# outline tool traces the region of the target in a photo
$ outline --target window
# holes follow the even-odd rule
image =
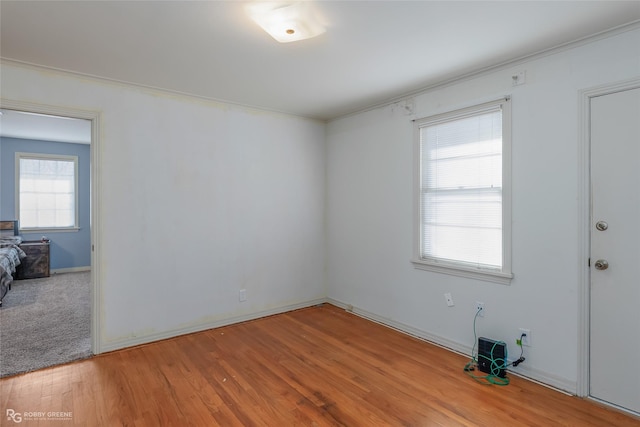
[[[417,268],[508,284],[511,278],[510,133],[510,102],[507,98],[497,101],[415,121],[417,188],[416,241],[414,245],[414,266]]]
[[[78,158],[74,156],[63,156],[25,153],[16,153],[17,197],[16,203],[21,230],[66,229],[76,229],[78,224],[77,195]]]

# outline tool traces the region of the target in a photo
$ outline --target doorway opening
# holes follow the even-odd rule
[[[35,242],[35,246],[42,247],[39,243],[46,241],[49,251],[49,277],[27,275],[13,284],[16,303],[23,304],[23,314],[30,310],[40,309],[49,316],[31,315],[29,323],[33,334],[43,333],[51,337],[46,344],[54,355],[33,345],[34,341],[22,336],[20,341],[33,344],[15,350],[41,353],[41,360],[31,367],[22,363],[9,367],[19,372],[7,373],[2,366],[2,377],[91,356],[99,353],[99,273],[96,261],[97,235],[98,145],[99,114],[95,112],[34,104],[2,99],[1,103],[2,141],[0,156],[3,166],[3,183],[0,192],[0,219],[22,219],[19,232],[24,242]],[[72,183],[40,176],[18,173],[21,165],[24,171],[39,165],[46,175],[52,167],[64,167],[64,161],[57,163],[59,158],[76,160],[75,177],[77,184],[69,193],[65,193]],[[51,223],[51,213],[47,202],[57,203],[57,218],[62,221],[60,228]],[[39,192],[54,187],[61,193],[41,194],[40,201],[30,190],[36,180]],[[9,313],[12,291],[4,299],[4,313]],[[28,208],[30,202],[43,209],[34,215]],[[12,334],[3,318],[3,333]],[[67,342],[52,331],[58,331],[61,337],[73,336]],[[73,215],[65,210],[75,209],[75,218],[68,222]],[[34,222],[34,218],[45,218],[43,223]],[[12,179],[4,179],[5,173],[11,173]],[[71,208],[64,208],[65,203],[70,203]],[[18,307],[14,307],[14,313],[21,311]],[[3,365],[7,365],[7,358],[3,358]]]

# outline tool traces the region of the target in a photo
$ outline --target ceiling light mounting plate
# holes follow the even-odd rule
[[[311,2],[307,1],[300,1],[298,2],[258,2],[248,3],[245,7],[248,16],[276,40],[282,43],[292,42],[306,39],[318,36],[326,31],[325,27],[318,15]]]

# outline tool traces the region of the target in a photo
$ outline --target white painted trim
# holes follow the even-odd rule
[[[48,105],[22,101],[0,98],[0,107],[4,109],[11,109],[28,112],[90,120],[92,124],[92,130],[90,150],[91,161],[91,240],[92,244],[91,269],[91,290],[92,294],[91,303],[91,331],[92,353],[97,354],[101,353],[102,323],[103,314],[101,303],[102,297],[100,277],[101,261],[99,250],[101,239],[101,222],[99,209],[101,196],[100,175],[100,130],[101,116],[99,112],[65,107]]]
[[[92,134],[91,138],[92,142],[90,149],[91,161],[91,235],[91,257],[92,309],[92,318],[91,322],[92,334],[92,353],[97,354],[102,352],[101,348],[102,336],[102,326],[104,313],[102,309],[103,293],[102,295],[101,278],[102,263],[101,254],[102,230],[101,209],[102,205],[101,176],[101,163],[100,159],[101,147],[101,125],[102,121],[100,113],[94,112],[92,120]]]
[[[590,341],[590,269],[587,264],[590,255],[591,193],[590,154],[590,102],[592,98],[640,87],[640,77],[633,79],[607,84],[585,89],[579,92],[579,111],[578,172],[578,230],[578,281],[578,341],[577,380],[576,385],[577,395],[581,397],[589,397],[589,377],[590,361],[589,357]]]
[[[188,327],[173,329],[156,333],[127,337],[129,338],[119,339],[103,344],[101,351],[106,352],[113,351],[175,337],[182,335],[188,334],[221,327],[283,313],[299,309],[310,307],[327,302],[326,297],[312,300],[283,306],[262,311],[229,317],[222,320],[199,323]]]
[[[513,275],[510,273],[503,273],[498,271],[474,269],[466,269],[460,266],[456,265],[449,266],[444,264],[440,264],[423,260],[417,260],[415,259],[411,261],[416,269],[435,272],[442,274],[457,276],[506,285],[510,285]]]
[[[52,274],[60,274],[69,273],[82,272],[89,271],[91,270],[91,266],[85,266],[81,267],[76,267],[66,268],[54,269],[50,270],[51,275]]]
[[[35,233],[39,234],[44,233],[48,234],[49,233],[72,232],[77,232],[82,229],[79,227],[67,227],[63,228],[20,228],[20,232],[25,234],[30,233]]]
[[[448,339],[396,321],[336,300],[328,297],[327,302],[331,304],[344,309],[366,319],[370,320],[393,329],[465,356],[471,357],[473,347],[468,345],[459,343]],[[509,368],[509,372],[522,377],[571,394],[575,394],[577,383],[566,378],[558,376],[522,364],[515,368]],[[462,374],[463,366],[459,366]]]
[[[589,332],[590,270],[587,265],[590,255],[590,235],[589,231],[590,217],[590,191],[589,118],[590,113],[589,104],[589,97],[581,91],[579,102],[579,137],[577,158],[578,162],[578,219],[577,223],[578,229],[578,272],[578,326],[577,353],[578,357],[577,364],[577,396],[586,397],[589,393]]]

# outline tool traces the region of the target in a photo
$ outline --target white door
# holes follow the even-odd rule
[[[640,353],[640,87],[592,98],[591,103],[591,236],[590,273],[591,281],[590,332],[590,395],[595,398],[640,413],[640,371],[638,364]]]

